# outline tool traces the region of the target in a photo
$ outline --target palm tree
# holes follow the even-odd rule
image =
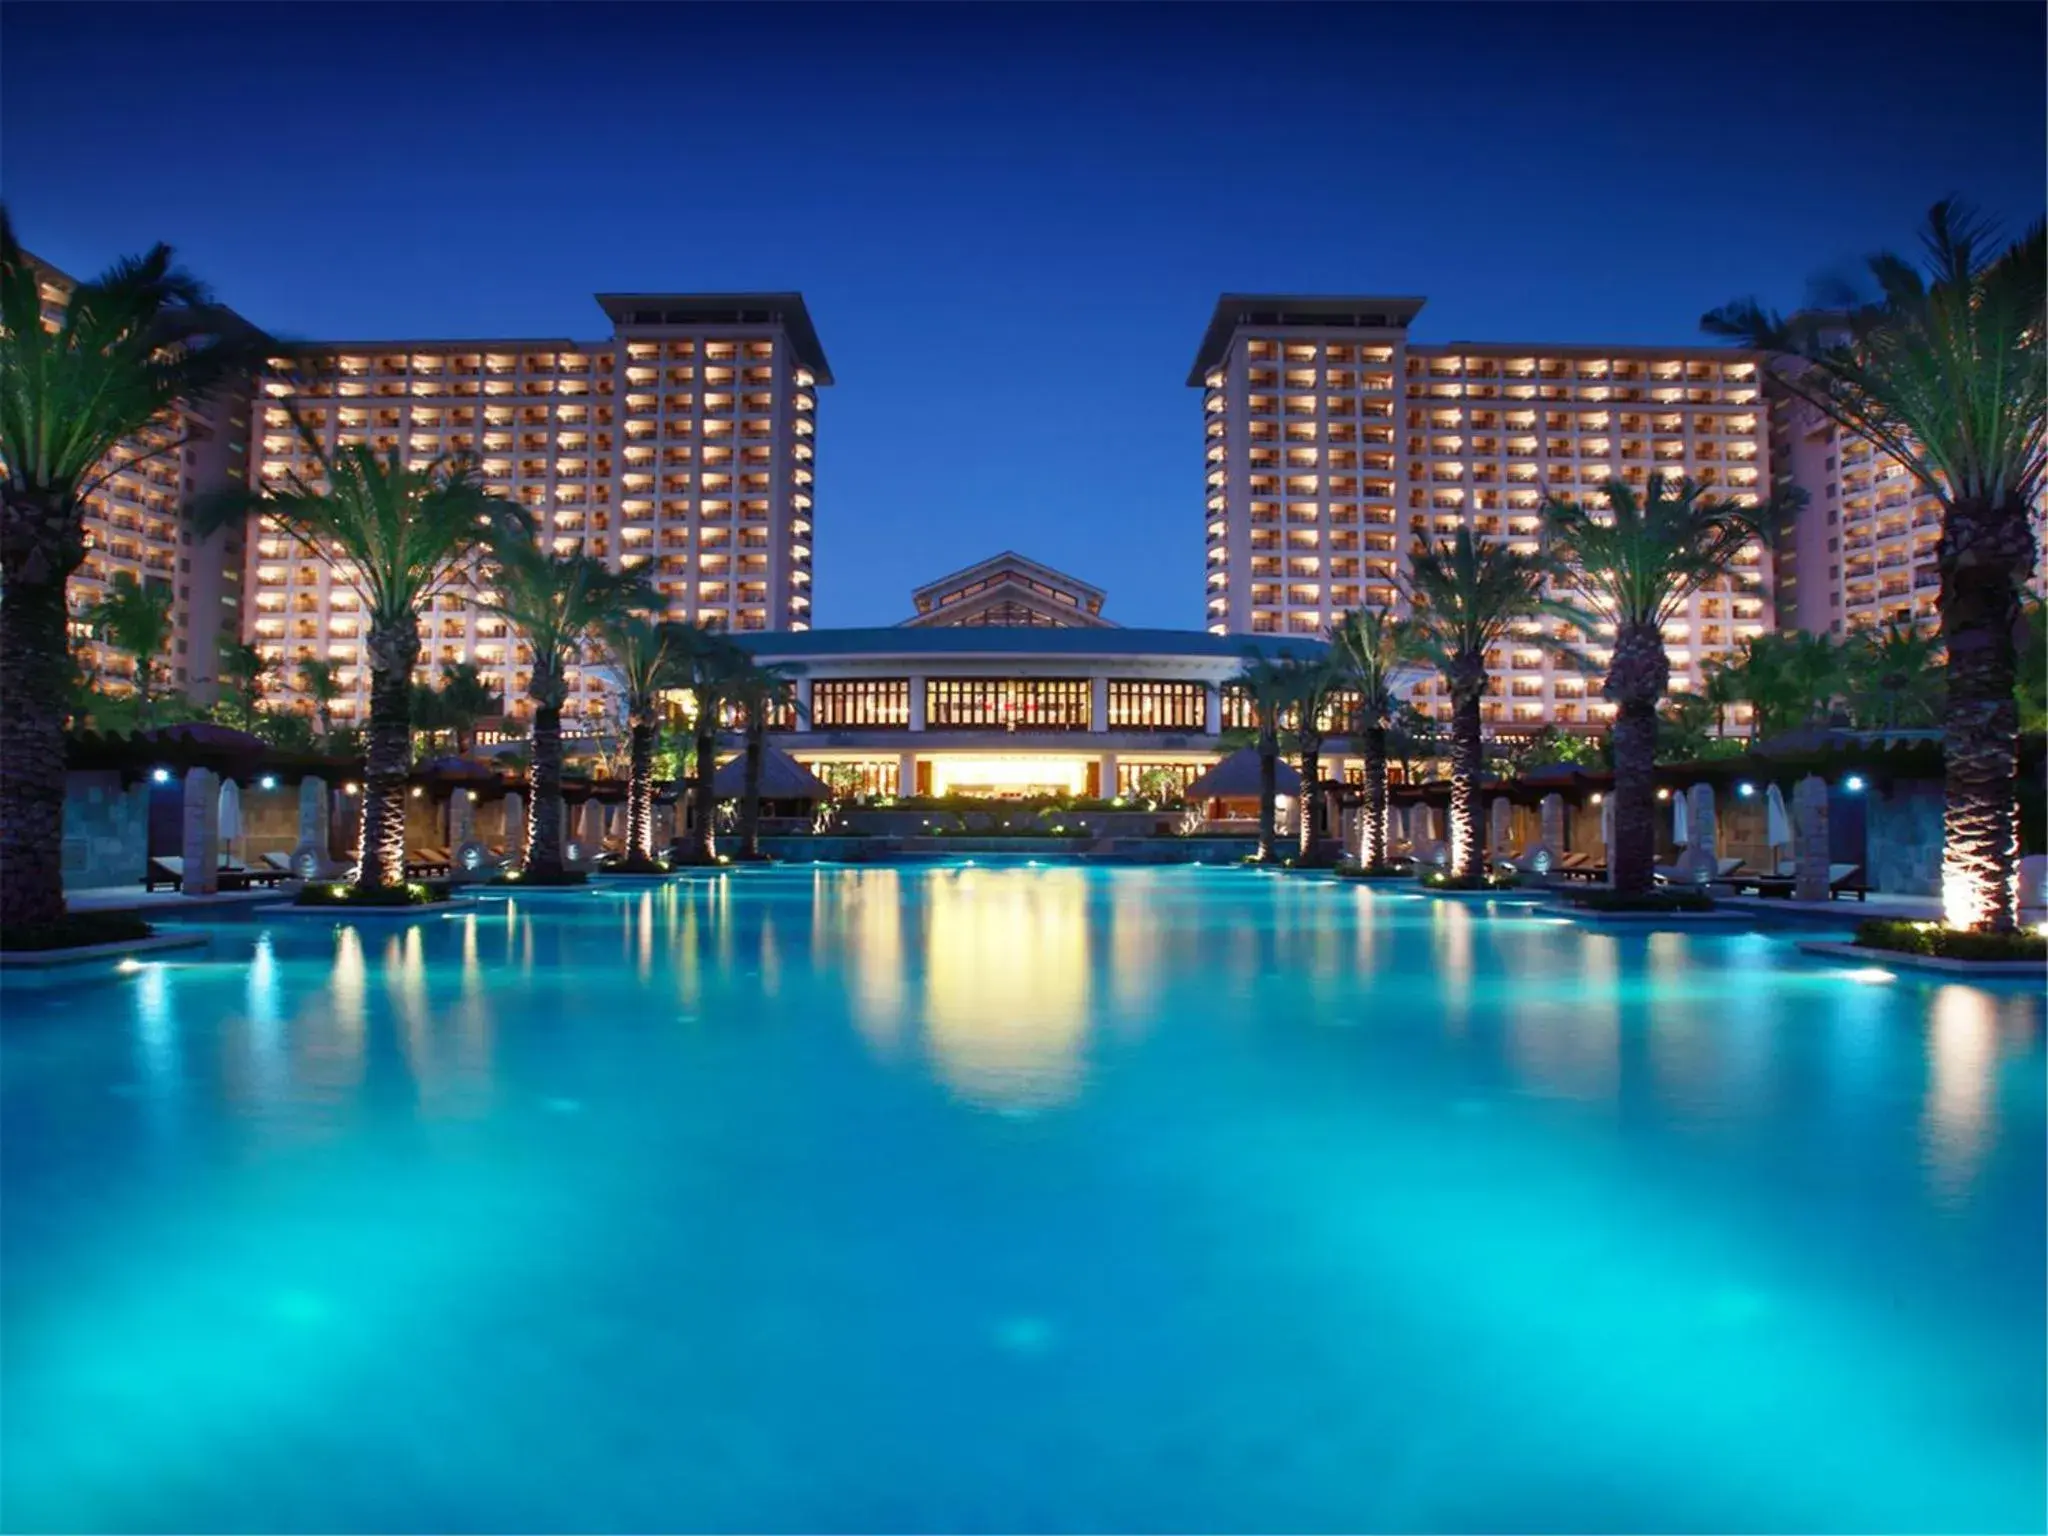
[[[610,570],[602,560],[582,554],[554,555],[529,542],[497,550],[491,589],[478,599],[480,609],[505,619],[531,655],[527,695],[534,705],[531,733],[529,832],[524,872],[530,877],[559,879],[563,875],[561,711],[568,694],[567,669],[580,661],[590,632],[632,610],[659,607],[660,597],[637,574]]]
[[[1319,660],[1290,662],[1288,666],[1293,678],[1287,707],[1294,724],[1292,735],[1299,760],[1301,781],[1297,817],[1297,865],[1316,863],[1315,808],[1322,782],[1320,767],[1321,750],[1327,736],[1329,707],[1342,682],[1327,656]]]
[[[1862,728],[1885,729],[1933,726],[1941,718],[1944,677],[1941,640],[1909,624],[1896,622],[1882,628],[1859,631],[1849,638],[1845,658],[1850,708],[1856,724]]]
[[[261,713],[264,690],[274,669],[274,663],[257,645],[223,636],[220,641],[216,668],[218,685],[225,689],[225,695],[216,699],[216,706],[226,705],[234,716],[254,722]]]
[[[65,766],[64,728],[70,671],[66,582],[84,561],[84,501],[118,471],[178,455],[187,436],[176,406],[204,402],[261,364],[265,349],[261,336],[210,298],[161,245],[73,288],[54,327],[45,325],[39,266],[22,250],[4,206],[0,206],[0,521],[0,790],[0,928],[56,921],[64,915],[61,856]],[[164,429],[147,441],[141,436],[153,423]]]
[[[331,661],[315,657],[305,657],[298,664],[298,674],[301,687],[312,699],[323,743],[332,737],[333,730],[333,704],[343,693],[337,669]]]
[[[1714,734],[1723,737],[1727,735],[1728,710],[1742,701],[1739,676],[1725,660],[1708,663],[1702,670],[1702,683],[1697,695],[1711,715]]]
[[[795,709],[795,676],[792,668],[775,664],[754,664],[737,673],[731,681],[728,697],[737,710],[743,726],[743,783],[740,812],[740,858],[756,862],[763,857],[759,846],[760,790],[765,750],[765,735],[778,717]]]
[[[396,446],[381,456],[364,445],[345,446],[330,455],[304,421],[297,428],[316,460],[317,476],[309,480],[290,470],[280,482],[260,492],[223,493],[207,499],[197,514],[204,529],[255,513],[262,515],[316,558],[329,561],[362,599],[371,682],[365,782],[357,887],[366,891],[404,884],[406,782],[412,761],[411,683],[422,645],[417,616],[442,589],[469,583],[475,558],[485,552],[529,547],[533,525],[524,509],[492,495],[468,459],[442,456],[419,468],[408,468]]]
[[[118,572],[108,593],[87,610],[85,617],[102,640],[133,659],[137,723],[145,727],[151,723],[156,682],[162,666],[158,659],[168,649],[174,630],[172,589],[167,585],[156,583],[141,584],[129,572]]]
[[[1613,703],[1613,842],[1608,852],[1611,885],[1620,894],[1642,895],[1654,888],[1657,711],[1671,680],[1663,627],[1678,618],[1692,595],[1727,576],[1739,557],[1774,526],[1776,513],[1717,496],[1690,480],[1652,476],[1642,494],[1618,477],[1604,485],[1605,511],[1597,512],[1566,498],[1546,500],[1544,516],[1558,587],[1588,633],[1610,628],[1614,636],[1603,696]]]
[[[1412,628],[1417,651],[1437,666],[1452,697],[1449,876],[1458,881],[1476,881],[1482,873],[1483,845],[1478,822],[1478,791],[1482,771],[1481,700],[1488,686],[1487,653],[1507,636],[1514,623],[1545,610],[1543,587],[1551,566],[1542,556],[1518,553],[1506,544],[1477,544],[1468,527],[1435,547],[1419,543],[1411,559],[1409,593],[1413,607]]]
[[[444,727],[452,733],[456,753],[466,755],[474,748],[479,721],[503,713],[503,699],[497,690],[485,680],[476,663],[452,662],[442,664],[440,684],[436,690],[438,711]]]
[[[1718,695],[1750,704],[1752,740],[1764,740],[1804,726],[1828,724],[1834,717],[1836,701],[1845,689],[1845,654],[1828,636],[1799,631],[1757,635],[1744,642],[1731,661],[1709,677]]]
[[[1295,664],[1287,660],[1269,657],[1250,651],[1240,671],[1230,682],[1250,701],[1254,717],[1260,776],[1260,808],[1254,862],[1270,862],[1274,856],[1280,721],[1298,687]]]
[[[1364,817],[1360,841],[1360,866],[1369,872],[1383,868],[1387,862],[1388,756],[1388,727],[1400,703],[1393,690],[1394,677],[1410,656],[1412,642],[1402,621],[1380,611],[1360,608],[1344,616],[1332,633],[1332,661],[1358,698],[1354,730],[1364,758]]]
[[[628,721],[627,870],[651,871],[660,868],[653,851],[654,756],[661,723],[661,694],[683,684],[683,660],[697,642],[687,627],[627,611],[604,624],[599,631]]]
[[[680,661],[681,673],[694,700],[693,739],[692,829],[684,845],[684,862],[701,865],[716,864],[714,779],[717,765],[717,737],[721,718],[735,680],[751,665],[751,657],[721,631],[706,626],[684,631],[689,640]]]
[[[1777,384],[1836,424],[1893,456],[1942,504],[1939,612],[1948,657],[1945,732],[1944,916],[1951,926],[2010,933],[2016,925],[2018,724],[2015,643],[2023,589],[2036,567],[2031,510],[2048,466],[2048,229],[2039,221],[2003,250],[1992,227],[1954,199],[1931,208],[1922,236],[1924,270],[1890,252],[1868,259],[1875,297],[1833,293],[1824,308],[1788,319],[1745,300],[1705,316],[1706,329],[1769,351]]]

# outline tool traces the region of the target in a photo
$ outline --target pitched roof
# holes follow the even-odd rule
[[[807,767],[779,748],[768,746],[763,748],[760,796],[767,800],[822,800],[830,798],[831,789]],[[713,791],[717,798],[737,798],[744,793],[745,757],[743,751],[718,767],[714,774]]]
[[[1189,784],[1183,795],[1188,800],[1255,798],[1260,795],[1260,763],[1257,748],[1247,747],[1231,753]],[[1276,793],[1290,796],[1298,794],[1301,786],[1299,772],[1284,760],[1276,760]]]

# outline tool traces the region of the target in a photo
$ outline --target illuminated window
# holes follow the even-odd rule
[[[1087,679],[932,678],[927,681],[926,721],[927,729],[1066,730],[1088,730],[1091,686]]]
[[[888,679],[818,680],[812,684],[811,717],[814,725],[823,728],[874,728],[907,729],[909,722],[909,682],[907,678]]]

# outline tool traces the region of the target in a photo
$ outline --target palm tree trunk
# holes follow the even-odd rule
[[[1449,877],[1459,880],[1478,879],[1483,872],[1484,844],[1480,834],[1478,809],[1479,785],[1483,770],[1480,691],[1462,688],[1455,691],[1450,747],[1451,770],[1449,816],[1450,852]],[[1483,692],[1483,662],[1481,668]]]
[[[653,862],[652,817],[653,793],[652,764],[657,728],[651,715],[635,713],[629,733],[629,784],[627,830],[628,865]]]
[[[741,805],[741,857],[750,860],[758,860],[762,857],[759,844],[760,790],[764,754],[763,725],[758,710],[750,712],[744,750],[743,795]]]
[[[2014,692],[2021,583],[2034,568],[2035,550],[2026,508],[1958,500],[1947,509],[1940,548],[1942,631],[1947,651],[1947,697],[1944,716],[1945,814],[1942,884],[1944,919],[1951,926],[2010,933],[2016,929],[2018,710]]]
[[[1274,858],[1275,820],[1277,789],[1277,740],[1262,732],[1258,744],[1260,775],[1260,805],[1255,860],[1262,863],[1269,862]]]
[[[563,839],[561,705],[536,704],[531,735],[529,834],[525,868],[528,874],[554,879],[565,873]]]
[[[714,732],[701,728],[696,734],[692,797],[694,823],[688,843],[688,862],[695,864],[714,864],[717,860],[714,820],[715,814],[715,793],[713,785],[716,768],[716,738]]]
[[[1301,753],[1301,791],[1298,803],[1297,864],[1306,866],[1315,862],[1317,845],[1315,827],[1317,798],[1321,792],[1319,748],[1304,747]]]
[[[1363,735],[1364,777],[1364,803],[1360,845],[1360,868],[1376,871],[1387,863],[1387,732],[1383,726],[1373,725],[1365,728]]]
[[[68,657],[64,579],[32,582],[16,579],[11,561],[4,601],[0,601],[0,894],[0,929],[59,920],[65,915],[61,853],[66,774],[64,727]]]
[[[317,717],[319,722],[321,739],[324,746],[331,739],[333,732],[333,721],[331,704],[323,700],[316,707]]]
[[[416,620],[409,614],[403,623],[371,631],[368,644],[372,671],[364,808],[359,849],[358,889],[371,889],[404,884],[407,779],[412,759],[410,711],[412,669],[421,647]]]
[[[1655,826],[1654,768],[1658,725],[1656,709],[1668,686],[1670,668],[1660,629],[1652,623],[1636,623],[1620,626],[1603,694],[1617,709],[1611,739],[1614,765],[1613,808],[1614,844],[1608,851],[1610,883],[1619,894],[1644,895],[1654,888]]]

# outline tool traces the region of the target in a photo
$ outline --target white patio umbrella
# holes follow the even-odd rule
[[[1775,782],[1766,787],[1766,840],[1769,847],[1774,850],[1792,845],[1793,835],[1782,791]]]
[[[1675,846],[1683,847],[1690,842],[1689,820],[1686,795],[1682,792],[1673,797],[1672,806],[1672,840]]]
[[[1399,806],[1389,806],[1387,812],[1387,834],[1389,841],[1405,840],[1407,836],[1407,821],[1406,814]]]
[[[242,836],[241,802],[238,784],[232,778],[223,778],[219,787],[217,819],[217,833],[222,852],[226,851],[229,844]]]
[[[1424,839],[1431,842],[1437,841],[1440,837],[1437,814],[1434,806],[1424,805],[1417,808],[1422,818],[1422,834]]]

